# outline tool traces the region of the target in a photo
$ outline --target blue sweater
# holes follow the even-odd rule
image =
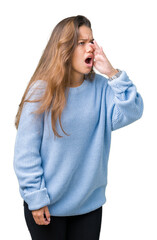
[[[115,130],[123,127],[141,118],[143,111],[143,100],[140,94],[137,92],[136,87],[130,79],[124,70],[117,79],[110,81],[102,75],[96,74],[93,83],[87,79],[78,87],[70,88],[66,106],[63,110],[61,120],[63,128],[70,136],[66,136],[62,131],[57,120],[57,131],[64,138],[55,138],[51,127],[51,114],[47,115],[44,113],[37,119],[31,112],[37,109],[39,103],[25,103],[22,112],[17,132],[14,151],[14,161],[13,165],[19,184],[19,189],[21,196],[27,203],[30,210],[35,210],[47,205],[51,215],[58,216],[69,216],[83,214],[94,210],[103,205],[106,201],[105,191],[107,183],[107,168],[110,148],[111,136],[111,132]],[[44,91],[45,81],[39,79],[30,89],[28,93],[31,93],[36,86],[40,87],[31,99],[39,98]]]

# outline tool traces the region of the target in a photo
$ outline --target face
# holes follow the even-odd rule
[[[79,79],[84,77],[84,74],[88,74],[91,70],[93,65],[94,54],[93,43],[93,38],[92,31],[90,28],[83,25],[79,29],[79,35],[78,42],[73,54],[72,59],[72,73],[73,77]]]

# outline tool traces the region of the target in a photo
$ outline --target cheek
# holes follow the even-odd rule
[[[83,46],[80,47],[80,46],[77,48],[76,48],[73,54],[72,61],[72,66],[74,69],[81,70],[83,66],[85,54],[85,50]]]
[[[80,45],[78,48],[76,48],[73,54],[73,57],[75,61],[81,60],[83,58],[84,54],[84,51],[82,46],[80,49]]]
[[[72,66],[75,67],[79,67],[79,64],[80,66],[83,60],[82,59],[84,58],[82,58],[80,53],[77,52],[73,55],[72,60]]]

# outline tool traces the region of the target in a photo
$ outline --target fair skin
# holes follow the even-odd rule
[[[45,206],[37,210],[33,210],[32,213],[34,219],[36,223],[36,224],[41,225],[48,225],[50,222],[50,214],[49,210],[47,206]],[[45,213],[46,219],[44,216]]]
[[[72,63],[71,86],[74,87],[81,85],[84,79],[84,74],[88,74],[91,70],[93,65],[100,73],[107,75],[105,76],[111,77],[117,73],[119,71],[115,70],[107,58],[101,46],[100,48],[97,43],[93,38],[92,30],[84,25],[79,28],[79,35],[78,44],[75,49],[73,55],[72,59]],[[91,64],[86,64],[85,60],[88,56],[92,58]]]
[[[84,80],[84,74],[88,74],[91,70],[93,66],[101,73],[107,75],[105,76],[111,77],[117,73],[119,71],[115,70],[107,58],[103,50],[96,42],[93,38],[92,32],[91,29],[85,26],[81,26],[79,29],[79,35],[78,44],[74,51],[72,59],[72,66],[71,83],[70,87],[76,87],[81,85]],[[48,225],[50,222],[50,215],[49,210],[47,206],[45,206],[37,210],[33,210],[32,213],[33,217],[35,221],[38,225]],[[85,62],[86,58],[88,58],[88,57],[92,59],[89,62]],[[44,216],[45,213],[45,218]]]

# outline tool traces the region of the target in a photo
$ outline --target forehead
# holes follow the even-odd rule
[[[81,39],[92,39],[93,37],[92,31],[89,27],[85,26],[81,26],[80,28],[79,26],[79,34],[78,38]]]

